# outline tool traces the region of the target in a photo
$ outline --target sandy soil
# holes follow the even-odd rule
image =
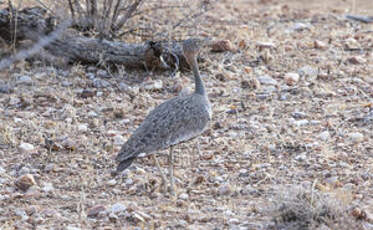
[[[103,69],[77,65],[69,69],[60,69],[35,63],[22,62],[0,72],[0,88],[10,83],[12,92],[0,94],[0,229],[262,229],[354,229],[373,229],[373,25],[345,19],[345,14],[373,15],[371,0],[341,1],[226,0],[215,4],[214,9],[203,16],[197,30],[175,33],[180,39],[192,36],[210,36],[218,40],[229,40],[234,48],[230,51],[216,54],[205,48],[201,53],[201,70],[208,90],[214,113],[210,128],[199,138],[199,148],[196,140],[176,146],[176,198],[160,192],[160,174],[151,158],[139,158],[130,168],[117,177],[110,176],[116,166],[114,159],[121,146],[141,122],[150,109],[167,99],[193,89],[192,73],[181,73],[172,79],[169,73],[151,73],[121,70],[112,74]],[[328,205],[341,211],[312,214],[309,218],[296,216],[299,211],[319,210]],[[291,218],[285,218],[284,207],[293,208],[298,198],[307,201],[294,208]],[[165,150],[158,156],[165,173],[168,168]],[[299,198],[296,191],[310,195],[311,199]],[[161,17],[172,15],[175,11],[167,11]],[[321,205],[316,208],[314,201],[316,197]],[[324,215],[333,212],[340,216]]]

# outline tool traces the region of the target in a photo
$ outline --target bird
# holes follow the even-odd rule
[[[117,156],[115,161],[119,162],[115,173],[119,173],[129,167],[139,154],[152,155],[157,167],[161,174],[163,187],[164,186],[163,190],[167,190],[166,178],[161,169],[158,161],[155,155],[157,151],[169,149],[168,161],[169,163],[169,169],[170,187],[169,192],[174,195],[174,190],[173,163],[174,159],[173,154],[173,147],[180,143],[185,142],[198,136],[204,132],[212,118],[212,108],[206,92],[205,86],[200,74],[197,60],[197,56],[203,43],[198,39],[189,39],[182,42],[182,49],[183,55],[191,69],[193,73],[194,77],[195,88],[193,94],[178,96],[174,97],[160,104],[151,111],[122,147]]]

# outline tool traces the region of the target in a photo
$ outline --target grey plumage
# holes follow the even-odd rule
[[[196,57],[200,45],[197,40],[190,39],[183,43],[183,51],[185,56],[193,71],[195,80],[195,93],[185,96],[179,96],[166,101],[161,104],[151,111],[142,123],[123,146],[118,154],[116,159],[119,164],[117,168],[117,173],[127,168],[140,153],[150,154],[170,147],[177,144],[191,139],[199,135],[205,130],[212,115],[210,102],[205,91],[204,85],[199,73]]]

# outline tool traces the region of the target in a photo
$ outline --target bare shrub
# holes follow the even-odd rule
[[[359,221],[358,221],[352,216],[349,208],[342,204],[342,202],[338,200],[330,194],[311,189],[307,190],[302,187],[287,187],[284,189],[280,189],[273,202],[272,213],[274,223],[274,229],[299,230],[324,229],[333,229],[348,230],[355,229],[357,230],[364,229]]]

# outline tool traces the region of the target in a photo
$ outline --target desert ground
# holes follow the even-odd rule
[[[175,157],[176,196],[161,191],[161,176],[151,157],[138,158],[127,170],[116,176],[111,175],[116,168],[115,155],[152,108],[169,98],[193,91],[193,74],[185,70],[173,76],[168,72],[120,69],[114,72],[102,67],[77,64],[63,67],[20,61],[0,71],[0,124],[0,229],[65,229],[69,230],[90,229],[257,229],[373,229],[373,24],[347,19],[346,14],[373,16],[372,0],[225,0],[213,2],[213,9],[202,15],[196,28],[179,28],[178,39],[194,37],[210,37],[216,40],[228,40],[231,45],[228,51],[217,53],[206,47],[201,52],[200,68],[213,109],[213,117],[209,127],[199,138],[174,147]],[[167,150],[157,153],[163,172],[168,173]],[[153,18],[171,17],[179,12],[166,10]],[[144,42],[141,38],[131,37],[125,42]]]

